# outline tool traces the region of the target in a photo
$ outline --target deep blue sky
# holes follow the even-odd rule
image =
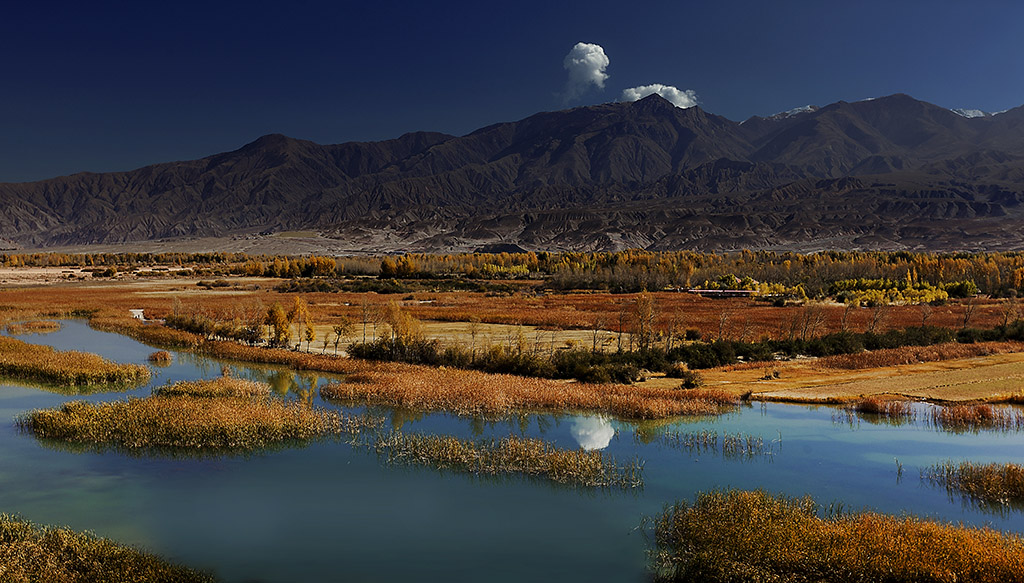
[[[996,111],[1024,104],[1024,1],[732,1],[602,2],[385,2],[202,2],[57,3],[41,1],[6,6],[0,21],[0,182],[33,180],[81,171],[126,170],[157,162],[196,158],[237,148],[265,133],[279,133],[323,143],[388,139],[418,129],[462,135],[484,125],[523,118],[535,112],[616,100],[624,88],[659,83],[696,91],[701,108],[737,120],[807,105],[901,93],[940,105]],[[595,88],[567,105],[559,94],[567,81],[562,59],[580,41],[602,45],[610,60],[604,91]]]

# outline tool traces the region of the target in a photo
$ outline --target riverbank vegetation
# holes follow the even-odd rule
[[[1006,464],[991,463],[983,464],[966,461],[958,463],[946,461],[921,470],[922,479],[946,488],[952,494],[959,494],[976,501],[1005,505],[1024,506],[1024,466],[1010,463]]]
[[[0,336],[0,375],[13,378],[64,386],[79,386],[113,384],[122,386],[142,383],[148,380],[151,373],[148,367],[141,365],[114,363],[94,354],[75,351],[58,351],[48,346],[32,344],[13,338]]]
[[[796,498],[773,496],[762,491],[717,491],[699,494],[693,504],[683,501],[670,506],[653,520],[652,568],[658,581],[704,581],[708,582],[763,581],[895,582],[900,581],[964,583],[1004,583],[1024,581],[1024,539],[989,529],[958,526],[906,516],[895,517],[871,512],[824,512],[810,497]]]
[[[398,431],[378,435],[374,447],[390,463],[424,465],[443,470],[449,470],[485,476],[523,475],[575,486],[606,488],[637,488],[643,485],[642,470],[643,464],[637,460],[627,464],[619,464],[599,451],[570,450],[558,448],[541,440],[511,436],[495,441],[474,441],[439,435],[406,434]]]
[[[157,556],[87,533],[80,533],[65,528],[43,527],[14,516],[0,514],[0,580],[12,582],[120,583],[128,581],[145,581],[151,583],[213,583],[216,579],[208,574],[174,565]]]
[[[148,448],[165,448],[251,450],[287,440],[307,440],[324,436],[357,433],[373,423],[367,418],[344,416],[337,412],[308,407],[305,403],[284,401],[270,397],[268,386],[250,381],[223,377],[214,380],[185,382],[158,389],[149,397],[95,404],[82,401],[70,401],[57,409],[35,410],[19,418],[17,425],[41,438],[127,449]]]

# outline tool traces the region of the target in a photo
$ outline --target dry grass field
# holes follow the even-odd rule
[[[1001,401],[1024,392],[1024,352],[1004,352],[966,358],[855,369],[839,369],[823,366],[820,359],[806,359],[745,367],[724,367],[703,373],[708,386],[737,394],[752,391],[752,398],[775,401],[816,402],[848,402],[875,395],[885,395],[903,398],[941,402]],[[779,372],[779,378],[765,379],[767,369]],[[1021,350],[1022,346],[1011,346],[1012,349]]]

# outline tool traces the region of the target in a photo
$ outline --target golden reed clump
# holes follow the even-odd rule
[[[937,407],[932,410],[930,422],[937,428],[954,432],[967,431],[992,430],[1017,431],[1024,429],[1024,412],[1007,406],[996,406],[986,403],[981,404],[951,405]]]
[[[410,434],[394,431],[387,434],[379,434],[373,447],[391,463],[425,465],[441,469],[491,476],[506,475],[524,475],[546,479],[559,483],[578,486],[609,488],[634,488],[643,486],[641,461],[620,465],[600,451],[571,450],[558,448],[541,440],[511,436],[497,441],[483,442],[459,439],[451,436]]]
[[[883,399],[875,397],[868,397],[852,405],[850,408],[858,413],[874,415],[893,418],[914,418],[914,411],[910,403],[904,400],[896,399]]]
[[[165,350],[152,352],[147,358],[147,360],[154,365],[163,367],[168,366],[173,362],[173,355],[169,352]]]
[[[331,435],[357,433],[372,423],[371,419],[344,416],[338,412],[312,408],[298,402],[289,403],[270,397],[268,386],[250,381],[222,377],[211,381],[186,382],[159,389],[152,396],[98,404],[81,401],[68,402],[58,409],[32,411],[18,419],[19,426],[41,438],[130,449],[156,447],[196,449],[207,448],[249,450],[288,440],[304,440]]]
[[[817,504],[809,498],[775,497],[761,491],[734,491],[701,493],[693,504],[679,502],[654,519],[654,548],[651,554],[652,566],[658,581],[698,581],[716,583],[731,581],[826,581],[837,583],[872,581],[906,581],[948,583],[1018,583],[1024,580],[1024,541],[1017,535],[1004,534],[988,528],[963,527],[906,516],[897,517],[869,512],[837,513],[821,518]]]
[[[78,583],[137,581],[156,583],[212,583],[216,580],[211,575],[171,564],[157,556],[86,533],[78,533],[65,528],[40,527],[22,519],[0,513],[0,580],[7,582],[55,582]]]
[[[934,465],[922,470],[922,479],[943,486],[951,493],[958,493],[966,497],[979,501],[1006,505],[1011,504],[1024,504],[1024,466],[1010,463],[1004,464],[993,463],[983,464],[966,461],[958,463],[948,461]]]
[[[7,337],[0,337],[0,375],[26,380],[65,386],[73,386],[107,384],[135,384],[147,381],[150,375],[150,370],[147,366],[114,363],[94,354],[75,351],[57,351],[51,347],[26,343],[16,339]]]
[[[28,321],[18,322],[6,325],[6,331],[11,334],[17,335],[28,334],[45,334],[58,331],[62,327],[59,321],[48,320],[32,320]]]
[[[469,370],[390,365],[377,370],[370,369],[350,376],[343,382],[328,385],[321,389],[322,397],[349,402],[366,401],[374,404],[425,410],[441,410],[463,414],[501,415],[523,410],[571,410],[601,412],[632,419],[651,419],[682,415],[711,415],[721,413],[725,407],[735,404],[735,398],[720,392],[699,390],[685,391],[668,388],[654,388],[635,385],[593,384],[485,373]]]

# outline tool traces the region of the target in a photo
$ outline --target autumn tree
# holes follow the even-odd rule
[[[304,330],[304,337],[307,343],[307,350],[311,350],[311,344],[316,338],[316,333],[311,321],[307,319],[305,323]]]
[[[360,313],[362,328],[362,342],[366,344],[366,337],[367,325],[373,321],[373,310],[366,294],[361,297],[360,306]]]
[[[291,338],[290,324],[289,319],[285,311],[279,304],[275,303],[268,311],[265,323],[271,328],[271,344],[276,347],[288,346]]]
[[[335,355],[337,355],[339,343],[345,338],[351,336],[354,330],[354,325],[348,317],[342,316],[338,323],[334,325],[333,329],[335,336],[334,341]]]
[[[646,291],[643,291],[636,296],[633,308],[633,325],[634,335],[636,336],[639,350],[644,351],[650,348],[654,334],[654,326],[656,315],[656,310],[653,295]]]
[[[299,337],[305,337],[309,343],[315,338],[315,332],[312,326],[312,319],[309,311],[307,302],[300,296],[296,295],[294,298],[293,305],[287,315],[289,323],[294,324],[303,335]]]
[[[404,310],[401,307],[397,302],[391,299],[386,305],[382,313],[382,319],[384,323],[388,325],[391,331],[392,341],[408,342],[419,338],[422,334],[421,325],[419,321]]]
[[[469,318],[469,331],[471,338],[471,361],[475,363],[475,356],[476,354],[475,349],[477,336],[480,330],[481,321],[479,317],[474,315]]]

